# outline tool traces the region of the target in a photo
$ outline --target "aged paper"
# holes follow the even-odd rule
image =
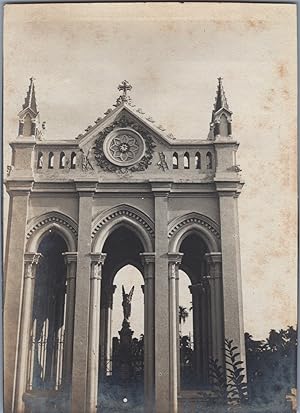
[[[12,4],[4,6],[4,160],[4,352],[5,412],[84,412],[152,411],[156,413],[195,411],[224,412],[231,408],[246,412],[290,412],[295,404],[297,271],[297,179],[296,175],[297,107],[296,6],[291,4],[202,3],[110,4]],[[225,363],[224,351],[235,362],[235,379],[230,376],[230,363]]]

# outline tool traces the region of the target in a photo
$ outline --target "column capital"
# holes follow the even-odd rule
[[[24,254],[24,262],[27,264],[36,265],[38,264],[41,257],[42,257],[42,253],[28,252]]]
[[[143,265],[155,262],[155,258],[156,254],[155,252],[144,252],[139,254],[141,258],[142,262]]]
[[[179,252],[177,253],[168,253],[167,256],[168,254],[168,259],[169,263],[174,264],[179,264],[177,265],[181,264],[182,258],[184,254]]]
[[[205,254],[205,258],[207,262],[207,263],[212,264],[221,263],[222,261],[222,253],[220,252],[213,252],[211,253],[207,253]]]
[[[90,253],[91,262],[94,263],[98,264],[102,264],[103,265],[105,261],[107,254],[105,253]]]
[[[42,256],[42,254],[40,253],[25,253],[24,256],[25,268],[24,277],[25,279],[29,278],[30,279],[34,279],[35,277],[35,267],[39,262],[39,261]]]
[[[68,264],[72,262],[77,262],[77,257],[78,253],[76,252],[66,252],[62,254],[64,258],[65,264]]]

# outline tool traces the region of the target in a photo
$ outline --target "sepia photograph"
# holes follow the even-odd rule
[[[296,361],[297,340],[297,4],[207,2],[167,3],[85,3],[8,4],[4,5],[3,50],[3,338],[4,413],[297,413]]]

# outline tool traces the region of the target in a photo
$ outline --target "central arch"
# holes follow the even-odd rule
[[[106,402],[114,406],[116,410],[124,397],[124,382],[128,382],[126,399],[128,407],[132,402],[132,407],[143,403],[143,378],[140,374],[144,369],[144,362],[138,359],[139,374],[134,374],[137,370],[134,357],[135,350],[139,349],[139,356],[144,353],[144,339],[137,337],[130,327],[130,320],[123,320],[119,327],[119,336],[112,340],[111,331],[113,308],[113,301],[122,299],[120,284],[115,294],[116,287],[114,281],[118,273],[127,266],[135,267],[139,272],[143,281],[145,272],[143,254],[153,253],[153,223],[145,214],[133,207],[122,205],[100,214],[94,219],[92,234],[92,252],[97,253],[105,253],[106,257],[102,270],[100,316],[99,382],[98,398],[100,405],[104,406]],[[147,311],[145,307],[144,316],[144,325],[147,318]],[[143,332],[143,337],[147,340],[147,332]],[[141,288],[142,281],[134,288]],[[129,341],[124,344],[125,335]],[[129,294],[129,286],[124,293]],[[124,358],[126,351],[131,353]],[[144,292],[144,304],[147,299]],[[119,314],[119,319],[124,316]],[[137,311],[136,307],[133,311]]]

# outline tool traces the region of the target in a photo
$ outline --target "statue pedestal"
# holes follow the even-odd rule
[[[125,385],[129,382],[132,376],[132,356],[131,352],[132,344],[132,338],[133,332],[130,328],[130,324],[125,318],[122,324],[122,328],[119,332],[120,337],[119,356],[119,361],[120,375],[121,383]]]

